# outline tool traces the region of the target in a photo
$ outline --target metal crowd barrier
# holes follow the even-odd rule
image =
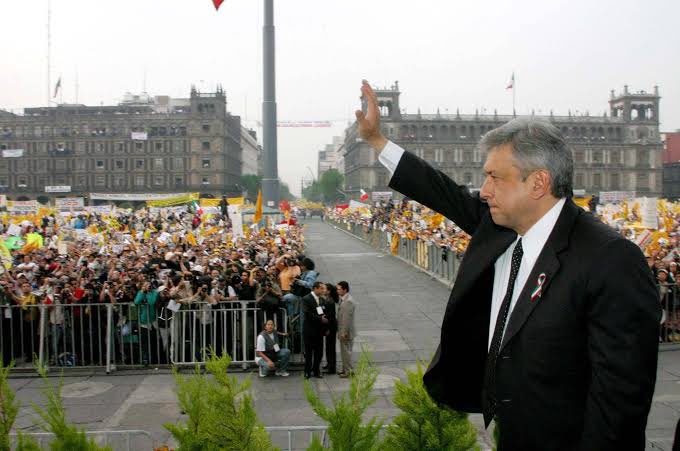
[[[240,364],[245,370],[250,364],[255,362],[255,348],[258,334],[262,331],[264,323],[268,320],[273,319],[276,329],[282,332],[288,333],[288,325],[286,310],[281,307],[276,314],[270,314],[248,302],[227,303],[223,308],[218,309],[202,306],[196,308],[181,310],[173,314],[172,329],[170,335],[170,360],[173,365],[192,365],[205,363],[209,349],[214,349],[218,355],[228,353],[232,360],[232,364]]]
[[[85,431],[86,436],[93,438],[99,445],[112,447],[112,449],[123,451],[124,450],[131,451],[139,449],[143,449],[150,450],[154,448],[155,443],[151,435],[148,431],[140,430],[117,430],[113,431]],[[45,432],[25,432],[23,436],[34,438],[38,443],[41,449],[48,449],[49,441],[54,438],[54,434]],[[18,434],[14,433],[10,433],[12,445],[16,445]]]
[[[458,268],[459,258],[455,252],[448,248],[439,247],[421,240],[412,240],[401,237],[399,241],[396,256],[425,271],[449,283],[455,280]],[[366,225],[349,222],[340,222],[328,219],[328,222],[363,240],[376,249],[386,252],[391,253],[392,234]]]
[[[14,371],[35,370],[36,365],[63,368],[105,368],[108,373],[120,367],[138,367],[171,365],[193,365],[205,363],[208,350],[214,350],[218,355],[229,353],[233,363],[246,368],[255,362],[255,349],[257,336],[263,328],[265,320],[273,319],[279,331],[288,332],[288,319],[284,307],[271,316],[256,306],[255,301],[232,301],[219,304],[215,307],[200,303],[185,305],[170,318],[160,318],[155,307],[131,303],[103,304],[27,305],[0,305],[0,331],[2,360],[5,366],[14,361]]]
[[[662,314],[659,337],[661,343],[680,343],[680,288],[675,284],[659,284],[660,299],[662,308]]]

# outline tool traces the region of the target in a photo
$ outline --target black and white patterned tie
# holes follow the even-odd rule
[[[486,399],[484,404],[483,415],[487,428],[496,413],[497,403],[495,392],[495,378],[496,364],[500,349],[513,295],[513,289],[520,267],[523,254],[522,242],[520,237],[513,251],[511,261],[511,270],[506,293],[499,310],[495,325],[493,336],[486,361],[485,376]]]

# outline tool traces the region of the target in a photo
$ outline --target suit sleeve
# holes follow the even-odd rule
[[[646,423],[653,396],[657,370],[658,330],[661,313],[658,292],[652,275],[639,248],[629,240],[617,239],[605,244],[596,254],[606,256],[606,263],[599,259],[591,270],[587,290],[588,351],[591,369],[590,387],[586,401],[583,434],[579,450],[644,449]]]
[[[471,195],[466,187],[457,184],[444,173],[435,169],[424,160],[408,152],[404,152],[388,186],[452,220],[467,233],[473,235],[484,213],[488,211],[488,206],[475,195]]]

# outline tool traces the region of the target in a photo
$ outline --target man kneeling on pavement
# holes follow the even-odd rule
[[[256,361],[259,367],[259,373],[260,377],[266,377],[271,371],[275,370],[275,375],[286,377],[290,375],[287,371],[290,357],[290,350],[279,345],[278,337],[288,335],[276,330],[274,324],[274,320],[268,320],[265,324],[264,330],[258,335],[256,349]]]

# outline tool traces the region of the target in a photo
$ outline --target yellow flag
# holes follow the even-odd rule
[[[192,246],[196,246],[197,244],[197,242],[195,237],[192,232],[188,232],[186,235],[186,242]]]
[[[0,260],[4,266],[7,270],[11,269],[13,264],[13,260],[11,254],[4,241],[5,240],[0,240]]]
[[[262,207],[262,194],[261,190],[259,190],[256,204],[256,208],[254,218],[254,223],[257,223],[261,221],[263,216]]]

